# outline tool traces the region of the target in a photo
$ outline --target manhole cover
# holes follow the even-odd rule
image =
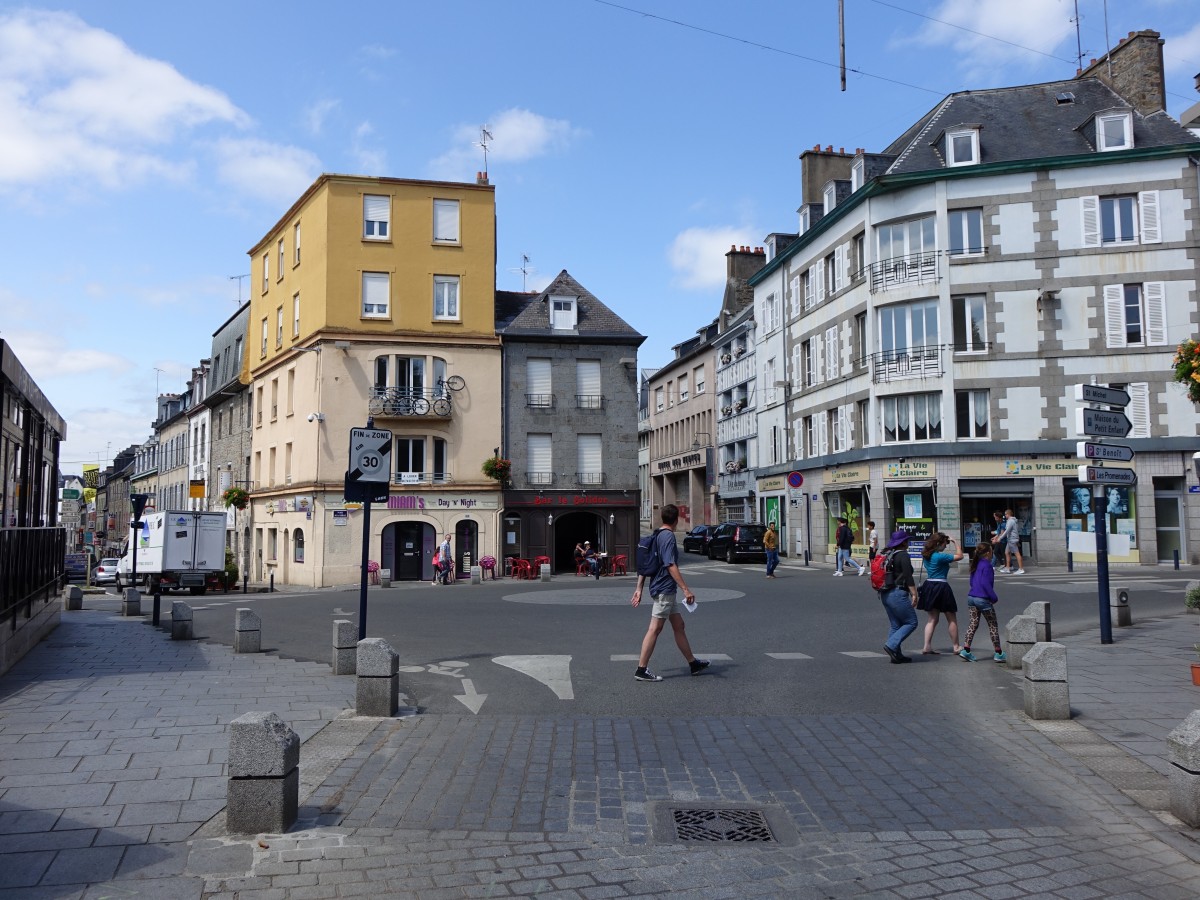
[[[759,811],[739,809],[674,809],[672,815],[677,840],[685,841],[714,842],[774,842],[775,838],[764,815]]]

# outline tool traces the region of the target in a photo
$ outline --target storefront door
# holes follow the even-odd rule
[[[1177,551],[1182,561],[1186,562],[1184,555],[1182,501],[1180,495],[1155,492],[1155,509],[1157,552],[1159,562],[1173,562]]]

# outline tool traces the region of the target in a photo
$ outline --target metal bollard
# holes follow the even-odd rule
[[[152,625],[157,628],[160,624],[161,588],[157,586],[153,594],[152,619]]]
[[[1174,570],[1178,571],[1180,567],[1180,552],[1178,548],[1173,550],[1173,556]]]
[[[248,573],[243,573],[243,594],[248,593]]]
[[[810,563],[810,555],[807,549],[804,552],[804,567],[808,567]]]
[[[1073,553],[1070,551],[1068,551],[1067,556],[1067,569],[1068,573],[1073,572]]]
[[[269,576],[269,592],[275,592],[274,583],[274,572],[271,572]]]

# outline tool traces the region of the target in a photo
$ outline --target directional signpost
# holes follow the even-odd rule
[[[1101,641],[1105,644],[1112,643],[1108,563],[1107,514],[1104,485],[1134,486],[1137,480],[1136,470],[1104,467],[1106,462],[1131,462],[1135,455],[1133,447],[1086,441],[1077,443],[1077,456],[1093,464],[1078,466],[1078,481],[1093,486],[1093,504],[1099,599]],[[1101,404],[1110,408],[1081,407],[1077,410],[1076,427],[1079,434],[1102,438],[1125,438],[1132,429],[1132,423],[1123,411],[1131,399],[1125,390],[1101,385],[1077,384],[1073,394],[1079,403]]]
[[[367,428],[352,428],[350,436],[349,465],[345,481],[345,500],[363,502],[363,530],[359,614],[359,641],[366,638],[368,576],[371,506],[372,502],[387,502],[390,481],[392,434],[390,430],[373,428],[369,418]]]

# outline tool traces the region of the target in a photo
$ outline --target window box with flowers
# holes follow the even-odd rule
[[[498,457],[486,458],[481,467],[483,474],[497,481],[500,485],[504,485],[509,479],[511,472],[511,460]]]
[[[732,360],[732,356],[728,353],[721,354],[720,360],[722,364],[729,364]]]
[[[733,408],[735,412],[739,412],[743,410],[747,405],[747,401],[743,399],[739,399],[733,403]]]
[[[230,507],[234,507],[239,510],[244,510],[248,504],[249,496],[247,491],[241,487],[231,486],[224,491],[222,498],[226,508]]]
[[[732,406],[724,406],[720,409],[723,416],[728,416],[732,414],[733,410]]]
[[[1178,347],[1173,361],[1174,373],[1174,380],[1186,387],[1189,399],[1196,403],[1200,403],[1200,343],[1192,338],[1181,343]]]
[[[734,358],[739,358],[746,353],[746,347],[738,347],[734,349],[733,354]]]

